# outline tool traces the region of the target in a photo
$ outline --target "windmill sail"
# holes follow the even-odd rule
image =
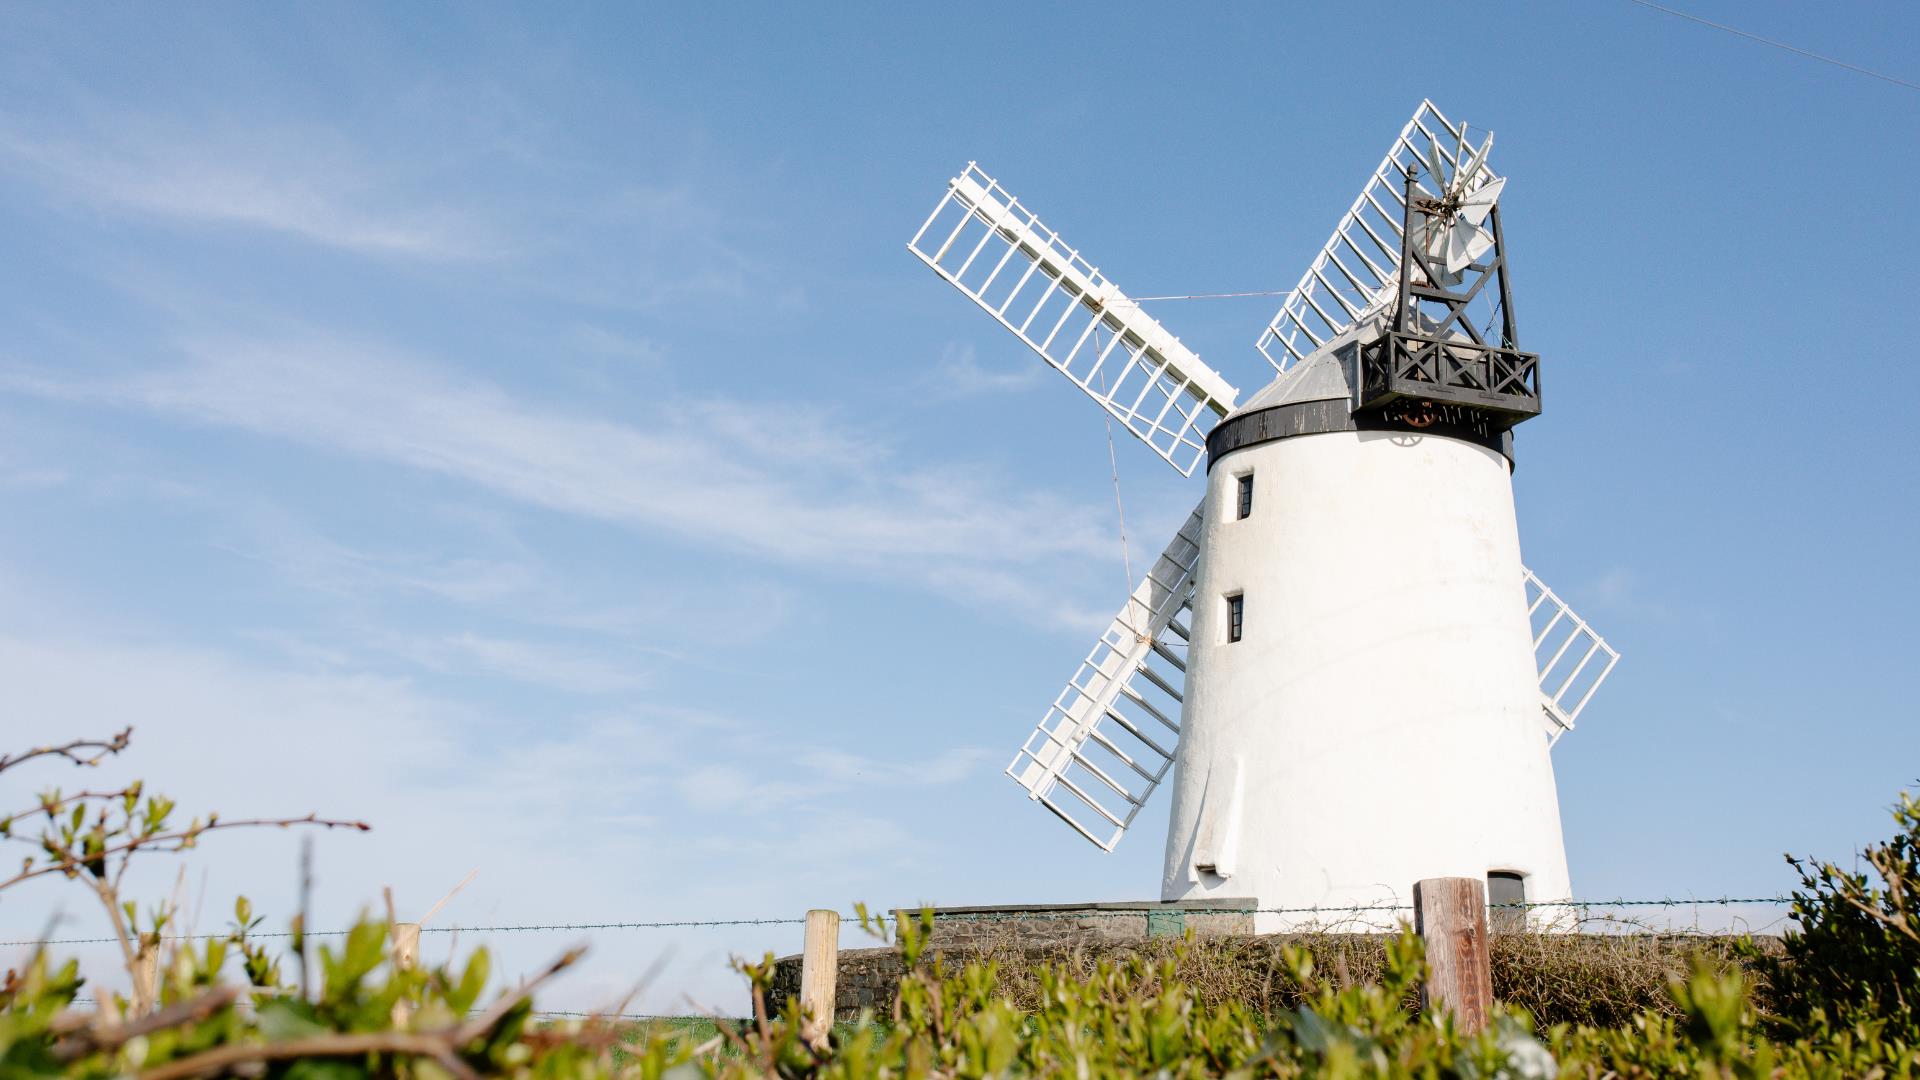
[[[907,246],[917,257],[993,316],[1184,475],[1191,475],[1205,454],[1205,434],[1233,405],[1237,391],[1146,313],[976,165],[970,162]]]
[[[1574,727],[1576,720],[1620,658],[1618,653],[1530,570],[1525,571],[1525,581],[1548,738],[1551,744]]]
[[[1171,767],[1179,733],[1179,715],[1185,687],[1184,646],[1190,634],[1190,603],[1194,569],[1200,553],[1201,509],[1197,507],[1105,632],[1006,771],[1037,800],[1096,845],[1110,852]]]
[[[1182,651],[1190,635],[1191,593],[1204,505],[1196,509],[1111,624],[1006,771],[1035,799],[1098,847],[1111,852],[1166,774],[1176,752],[1186,667]],[[1523,569],[1535,646],[1544,722],[1550,745],[1573,726],[1620,655],[1530,571]]]
[[[1498,180],[1486,163],[1484,151],[1467,144],[1462,126],[1455,126],[1428,101],[1424,101],[1396,139],[1328,240],[1255,344],[1277,371],[1284,372],[1347,328],[1374,305],[1398,279],[1406,172],[1410,166],[1420,170],[1419,188],[1432,197],[1442,194],[1436,188],[1450,176],[1467,189],[1480,189]],[[1486,201],[1498,196],[1499,187],[1493,187]]]

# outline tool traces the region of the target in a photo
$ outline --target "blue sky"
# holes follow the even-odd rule
[[[1886,830],[1884,808],[1920,762],[1910,695],[1916,476],[1905,313],[1913,308],[1920,95],[1618,1],[1583,5],[1488,4],[1086,9],[333,5],[4,10],[0,132],[0,658],[8,743],[137,725],[134,768],[199,808],[366,816],[376,832],[321,841],[318,921],[345,919],[387,883],[415,911],[478,866],[448,921],[518,923],[796,915],[810,906],[1148,898],[1156,885],[1165,798],[1106,856],[1027,803],[999,771],[1120,601],[1122,572],[1101,414],[902,249],[953,173],[975,158],[1135,295],[1286,289],[1420,98],[1495,132],[1522,343],[1544,355],[1545,416],[1520,430],[1516,489],[1527,561],[1625,652],[1624,663],[1555,756],[1574,883],[1582,896],[1767,895],[1790,885],[1782,850],[1841,856]],[[594,966],[554,1000],[591,1005],[670,952],[643,1005],[670,1008],[681,992],[734,1006],[726,953],[798,947],[797,928],[598,934]],[[1688,10],[1910,79],[1920,17],[1909,5],[1699,4]],[[1265,381],[1253,343],[1274,299],[1156,304],[1167,325],[1243,390]],[[292,897],[294,847],[279,835],[211,844],[193,871],[212,898],[245,890],[282,915]],[[1199,490],[1129,439],[1118,457],[1136,567],[1185,516]],[[31,931],[60,895],[9,896],[4,924]],[[502,938],[509,971],[533,966],[563,942]]]

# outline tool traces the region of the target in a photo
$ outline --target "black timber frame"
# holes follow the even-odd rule
[[[1411,166],[1406,176],[1399,290],[1392,325],[1386,334],[1360,347],[1354,389],[1353,412],[1423,427],[1422,421],[1465,410],[1478,413],[1488,427],[1503,431],[1540,413],[1539,356],[1519,350],[1498,204],[1491,207],[1489,220],[1494,241],[1489,259],[1471,264],[1462,289],[1440,287],[1441,275],[1415,240],[1415,215],[1438,216],[1449,208],[1419,191]],[[1491,282],[1498,289],[1499,337],[1489,340],[1473,324],[1467,309]],[[1446,313],[1434,326],[1415,326],[1410,322],[1420,303],[1442,306]],[[1414,283],[1414,267],[1422,272],[1424,283]]]

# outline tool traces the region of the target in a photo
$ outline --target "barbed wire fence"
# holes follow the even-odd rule
[[[1352,905],[1256,907],[1154,905],[1119,909],[1071,908],[1044,911],[946,912],[933,909],[938,922],[1006,922],[1116,918],[1140,919],[1151,913],[1203,916],[1259,915],[1319,915],[1352,918],[1374,913],[1413,912],[1413,904],[1395,902]],[[805,925],[804,917],[765,917],[761,918],[701,919],[424,926],[419,929],[422,934],[492,934]],[[1573,899],[1489,903],[1487,908],[1583,912],[1619,908],[1679,909],[1692,907],[1791,906],[1794,896],[1759,897],[1668,897],[1649,899],[1614,898],[1585,900]],[[113,937],[83,938],[28,938],[0,941],[0,947],[113,944],[120,939]],[[164,941],[199,941],[231,938],[232,933],[162,935]],[[292,938],[292,931],[248,932],[249,941]],[[304,937],[340,937],[351,932],[345,929],[306,931]],[[912,915],[920,908],[902,907],[890,910]],[[857,924],[858,914],[842,914],[843,921]]]
[[[1063,905],[1049,909],[977,910],[904,907],[839,915],[827,909],[808,914],[838,920],[838,929],[850,931],[879,915],[877,943],[887,942],[886,923],[931,910],[937,945],[939,924],[1073,922],[1072,932],[1088,932],[1098,920],[1139,920],[1145,925],[1114,940],[1121,943],[1169,934],[1165,923],[1156,931],[1154,919],[1172,915],[1205,918],[1286,915],[1282,934],[1382,934],[1414,921],[1415,905],[1401,902],[1273,907],[1148,903],[1109,907]],[[1762,935],[1798,913],[1787,910],[1806,898],[1776,895],[1757,897],[1679,897],[1495,901],[1484,904],[1490,915],[1500,909],[1545,913],[1545,919],[1527,919],[1521,931],[1600,933],[1624,940],[1632,934],[1655,938]],[[419,934],[468,935],[482,940],[492,935],[790,927],[809,925],[810,917],[624,920],[476,925],[412,926]],[[729,1015],[716,999],[704,1004],[689,992],[683,1012],[629,1012],[624,1009],[534,1009],[533,1016],[548,1022],[629,1022],[656,1025],[723,1025],[747,1022]],[[1777,918],[1759,927],[1749,925],[1702,929],[1697,913],[1692,927],[1655,927],[1639,916],[1618,916],[1614,912],[1716,908],[1732,913],[1743,906],[1783,909]],[[0,940],[0,948],[119,944],[119,937],[54,937]],[[1204,936],[1241,936],[1254,928],[1246,924],[1230,930],[1215,923],[1209,931],[1180,918],[1170,932],[1176,935],[1191,926]],[[230,932],[163,935],[161,941],[184,942],[233,939]],[[248,940],[288,939],[295,936],[291,931],[247,932]],[[306,932],[305,938],[339,938],[354,932],[348,928]],[[814,935],[806,936],[807,964],[816,963]],[[838,944],[824,944],[827,966],[833,967]],[[963,937],[950,943],[963,949],[980,944],[963,940],[968,932],[953,928]],[[1058,934],[1043,934],[1035,942],[1059,943]],[[77,998],[73,1004],[92,1007],[91,998]]]

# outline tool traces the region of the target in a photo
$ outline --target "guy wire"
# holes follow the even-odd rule
[[[1127,539],[1120,483],[1117,466],[1117,455],[1112,429],[1112,413],[1103,409],[1106,413],[1105,425],[1111,475],[1115,498],[1126,585],[1122,610],[1130,615],[1131,597],[1134,590],[1130,561],[1130,547]],[[1096,367],[1101,386],[1103,403],[1108,393],[1102,368]],[[1097,358],[1100,352],[1099,328],[1096,324],[1093,337]]]

